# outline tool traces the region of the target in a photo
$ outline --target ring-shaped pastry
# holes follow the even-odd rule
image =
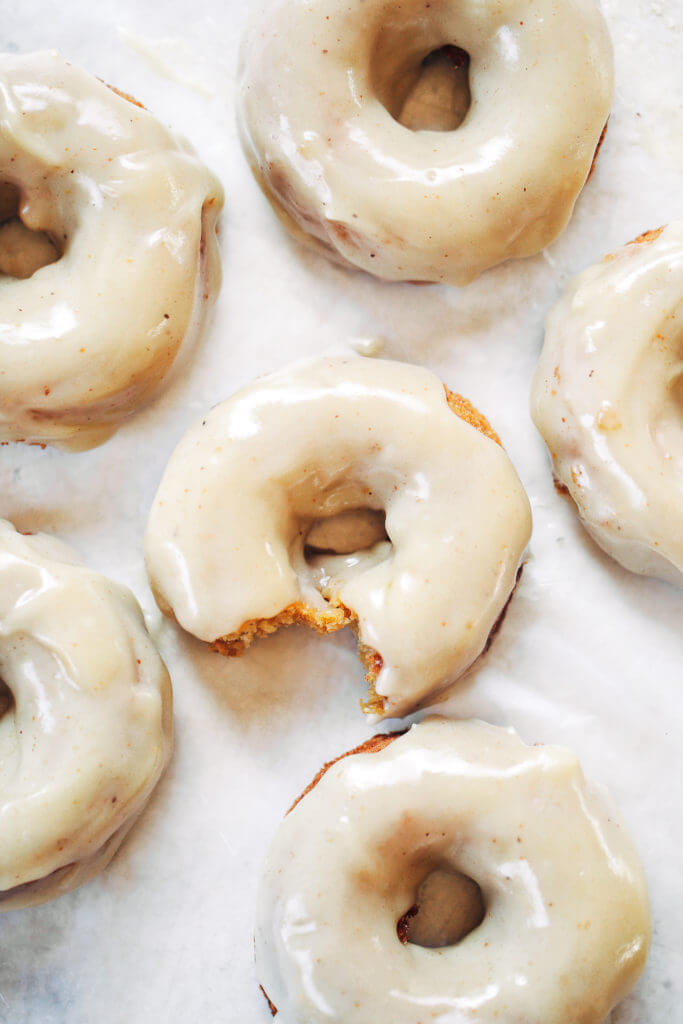
[[[223,201],[221,186],[184,141],[177,138],[145,109],[52,52],[27,55],[0,55],[0,216],[18,215],[0,228],[3,271],[19,272],[3,253],[24,226],[54,245],[53,260],[22,281],[0,274],[0,439],[49,443],[80,449],[99,444],[112,434],[119,422],[156,395],[183,343],[197,333],[206,301],[216,293],[221,274],[214,226]]]
[[[532,416],[552,455],[555,475],[574,500],[584,526],[599,545],[627,569],[683,586],[683,220],[646,234],[576,277],[548,317],[543,351],[532,387]]]
[[[392,5],[383,0],[277,0],[249,27],[242,47],[238,111],[243,147],[256,178],[291,232],[328,255],[385,279],[464,283],[507,258],[535,255],[564,229],[588,174],[609,113],[613,92],[612,50],[607,28],[594,0],[503,0],[407,0]],[[411,131],[396,119],[428,56],[450,43],[469,53],[471,107],[456,131]]]
[[[42,903],[83,884],[108,864],[149,798],[170,756],[172,741],[170,681],[165,667],[146,630],[140,609],[130,591],[81,566],[70,549],[45,535],[22,536],[7,522],[0,519],[0,678],[3,684],[3,703],[0,721],[0,911]]]
[[[528,501],[511,462],[483,417],[423,368],[394,362],[351,357],[302,362],[254,383],[214,409],[188,431],[169,462],[150,513],[146,541],[147,570],[159,605],[187,630],[226,654],[238,654],[255,638],[297,621],[327,633],[351,624],[358,631],[360,652],[372,690],[365,710],[385,716],[402,715],[463,673],[482,651],[513,590],[532,525]],[[369,509],[386,515],[384,539],[356,554],[306,556],[310,526],[342,513]]]
[[[610,807],[586,784],[575,755],[555,746],[526,746],[514,732],[475,721],[458,722],[432,717],[397,738],[376,737],[362,753],[353,752],[328,766],[279,825],[262,873],[257,904],[256,949],[257,978],[275,1013],[289,1024],[372,1024],[463,1023],[492,1024],[599,1024],[636,983],[648,955],[651,927],[645,879],[633,844]],[[430,949],[406,939],[402,925],[426,878],[443,870],[475,881],[484,899],[482,921],[455,944]]]

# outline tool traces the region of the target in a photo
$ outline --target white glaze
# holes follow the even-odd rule
[[[206,299],[216,291],[221,280],[214,225],[223,201],[221,186],[189,148],[147,112],[51,51],[24,56],[0,55],[0,182],[9,181],[21,190],[20,217],[30,229],[47,232],[65,250],[59,261],[43,267],[25,281],[0,276],[0,439],[58,443],[74,448],[88,448],[110,437],[118,423],[156,394],[186,337],[195,334]]]
[[[22,536],[6,521],[0,519],[0,676],[12,693],[15,702],[0,719],[0,911],[39,903],[81,885],[107,864],[146,803],[160,777],[171,752],[171,693],[169,675],[146,631],[141,612],[131,592],[78,564],[72,551],[46,535]]]
[[[380,654],[384,664],[376,681],[377,693],[386,698],[384,715],[402,715],[466,670],[481,651],[512,590],[531,527],[529,502],[504,449],[450,411],[442,383],[430,372],[408,364],[354,357],[305,361],[254,383],[211,411],[186,434],[170,460],[150,514],[146,542],[147,571],[161,606],[192,634],[209,642],[241,630],[247,621],[273,618],[298,601],[343,623],[342,607],[357,615],[360,641]],[[350,558],[321,556],[306,563],[303,547],[310,524],[317,519],[364,507],[385,510],[389,540]]]
[[[629,570],[662,578],[683,587],[683,221],[672,223],[656,239],[631,244],[576,277],[548,318],[544,348],[532,387],[532,416],[550,451],[557,477],[568,488],[585,526],[600,546]]]
[[[277,0],[254,18],[242,45],[238,111],[243,147],[257,179],[290,230],[327,254],[388,280],[442,281],[462,285],[503,260],[539,253],[564,228],[587,177],[611,104],[613,89],[612,52],[606,25],[593,0],[504,0],[445,0],[391,4],[381,0]],[[469,53],[472,103],[465,120],[455,132],[411,131],[396,120],[421,72],[421,60],[444,44],[457,44]]]
[[[514,732],[474,721],[456,722],[434,717],[416,726],[380,752],[351,755],[335,764],[281,823],[263,868],[258,899],[256,934],[257,976],[284,1024],[427,1024],[579,1024],[599,1024],[635,983],[644,966],[650,943],[650,919],[645,881],[635,848],[612,811],[587,787],[575,755],[556,746],[527,747]],[[396,923],[414,902],[420,883],[432,870],[445,867],[464,873],[479,883],[487,910],[483,922],[456,945],[433,950],[399,942]]]

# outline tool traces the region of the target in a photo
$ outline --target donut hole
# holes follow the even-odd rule
[[[477,928],[483,921],[486,911],[482,892],[477,882],[465,874],[449,868],[437,868],[429,873],[418,887],[414,903],[397,922],[397,935],[403,944],[408,943],[426,948],[440,948],[456,945]]]
[[[410,25],[407,31],[386,30],[380,34],[371,59],[371,79],[376,96],[393,118],[411,131],[454,131],[463,123],[471,106],[471,95],[469,79],[470,57],[467,51],[451,43],[432,49],[425,54],[423,48],[415,53],[415,27]]]
[[[14,708],[14,698],[12,692],[5,682],[0,677],[0,720]]]
[[[386,531],[384,511],[367,508],[349,509],[314,519],[304,526],[303,556],[304,560],[303,575],[326,601],[334,601],[341,586],[357,573],[371,568],[388,557],[392,549],[391,543]]]
[[[377,544],[389,540],[386,532],[384,511],[366,508],[362,508],[342,512],[314,520],[309,526],[305,537],[304,548],[305,555],[308,561],[324,553],[339,555],[349,555],[369,550]]]
[[[34,230],[24,222],[21,193],[18,187],[10,182],[0,182],[0,275],[20,279],[28,279],[39,269],[60,260],[63,250],[52,235],[42,230]]]
[[[683,368],[672,377],[668,389],[672,403],[680,418],[683,427]]]

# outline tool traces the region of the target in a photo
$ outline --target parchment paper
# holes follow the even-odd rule
[[[142,560],[142,538],[148,510],[167,459],[188,424],[239,386],[292,360],[375,335],[385,338],[384,356],[425,364],[484,411],[499,431],[531,497],[535,522],[528,563],[505,623],[490,652],[438,707],[441,712],[514,725],[527,741],[565,744],[580,754],[586,773],[610,789],[640,848],[650,886],[655,935],[647,972],[633,995],[613,1014],[613,1024],[675,1024],[683,1019],[682,645],[683,591],[624,572],[588,540],[569,502],[554,492],[547,454],[528,416],[528,385],[540,350],[544,317],[568,276],[640,233],[682,215],[683,132],[681,67],[683,10],[678,0],[604,0],[615,44],[617,88],[613,114],[597,167],[563,236],[541,256],[493,270],[465,289],[388,285],[332,265],[289,242],[249,174],[236,138],[233,107],[237,43],[250,5],[233,0],[167,0],[163,3],[3,0],[0,27],[1,49],[23,51],[54,47],[102,78],[132,94],[191,141],[222,180],[228,197],[221,227],[224,282],[213,320],[194,357],[164,397],[100,448],[80,455],[17,445],[0,449],[0,513],[24,530],[48,530],[76,546],[91,565],[132,587],[142,604],[174,678],[176,753],[170,769],[146,813],[109,869],[90,885],[45,907],[0,916],[0,1021],[16,1024],[266,1023],[270,1018],[254,976],[252,947],[254,899],[260,864],[281,815],[326,759],[361,742],[373,731],[357,707],[365,688],[352,637],[342,634],[322,639],[296,628],[254,646],[242,660],[223,660],[161,619],[148,588]]]

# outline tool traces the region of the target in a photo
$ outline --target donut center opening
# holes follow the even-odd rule
[[[13,183],[0,181],[0,276],[12,277],[18,279],[29,279],[37,270],[59,260],[63,251],[53,237],[45,231],[33,229],[25,223],[21,192]]]
[[[463,123],[471,106],[471,95],[469,78],[470,58],[468,52],[454,44],[443,45],[426,53],[413,53],[414,43],[401,39],[399,33],[385,32],[380,36],[372,58],[371,75],[376,96],[395,120],[412,131],[454,131]]]
[[[308,561],[323,554],[344,555],[351,555],[369,550],[377,544],[389,540],[385,526],[385,511],[366,508],[361,508],[342,512],[314,520],[308,528],[305,539],[304,548],[305,556]]]
[[[672,378],[668,388],[671,400],[674,408],[677,412],[683,428],[683,366]]]
[[[367,508],[359,508],[346,510],[311,520],[303,529],[304,538],[303,555],[305,563],[305,574],[325,600],[333,600],[343,584],[359,572],[370,568],[387,558],[391,550],[391,543],[386,531],[384,511]]]
[[[7,713],[11,711],[14,706],[14,698],[12,692],[2,678],[0,676],[0,721],[4,718]]]
[[[403,944],[409,943],[426,948],[439,948],[456,945],[479,926],[483,921],[486,910],[481,889],[475,880],[464,874],[450,869],[438,868],[430,873],[419,885],[414,903],[397,922],[397,936]]]

